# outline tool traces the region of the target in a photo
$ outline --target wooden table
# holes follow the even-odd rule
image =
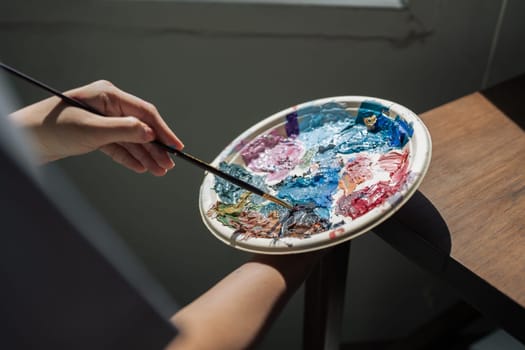
[[[431,133],[433,145],[432,161],[428,172],[418,192],[392,217],[373,231],[397,250],[419,265],[437,275],[457,290],[466,302],[497,323],[516,338],[525,343],[525,106],[525,75],[484,91],[471,94],[422,114],[421,117]],[[316,290],[307,283],[305,311],[305,331],[314,317],[322,317],[323,331],[315,335],[304,333],[305,348],[337,349],[338,345],[339,324],[333,331],[333,320],[340,320],[343,302],[338,293],[329,289],[345,287],[329,281],[334,278],[334,263],[338,258],[348,256],[348,246],[331,253],[311,278],[322,284],[327,291]],[[320,296],[326,297],[317,311],[310,305]],[[345,280],[346,268],[336,277]],[[316,342],[323,346],[307,346]],[[336,295],[331,301],[326,295]]]

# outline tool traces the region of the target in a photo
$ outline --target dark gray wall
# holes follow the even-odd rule
[[[3,2],[0,6],[0,59],[61,89],[67,89],[101,78],[107,79],[124,89],[155,103],[167,121],[186,144],[186,150],[210,162],[225,145],[248,126],[285,107],[311,99],[336,95],[371,95],[393,100],[421,112],[481,88],[483,80],[494,83],[525,71],[524,25],[521,17],[525,6],[518,0],[508,1],[499,40],[493,40],[502,1],[488,0],[453,1],[447,0],[410,1],[409,9],[395,10],[249,5],[199,4],[144,0],[134,1]],[[163,178],[135,175],[96,153],[59,162],[88,199],[125,239],[150,270],[181,304],[187,303],[249,257],[217,241],[202,224],[197,208],[198,194],[202,173],[180,160],[174,172]],[[455,295],[438,281],[410,263],[371,233],[356,240],[352,247],[344,330],[345,340],[386,339],[405,335],[455,300]],[[261,347],[300,348],[302,303],[300,291],[278,320]],[[14,82],[24,104],[46,96],[22,83]]]

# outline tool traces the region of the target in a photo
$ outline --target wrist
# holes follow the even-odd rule
[[[64,106],[61,105],[61,100],[56,97],[51,97],[28,106],[16,111],[9,115],[11,122],[29,135],[28,140],[37,156],[37,160],[39,164],[44,164],[65,157],[61,144],[60,137],[55,133],[60,132],[58,119],[63,112]]]

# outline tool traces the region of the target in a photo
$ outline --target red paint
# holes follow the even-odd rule
[[[345,232],[343,228],[341,227],[334,229],[329,232],[329,239],[332,240],[336,238],[337,238],[337,236],[341,235]]]
[[[401,186],[405,183],[408,175],[408,150],[402,153],[393,151],[381,156],[378,161],[378,165],[384,170],[389,172],[390,176],[390,181],[380,181],[364,188],[342,196],[336,203],[336,213],[354,219],[361,216],[371,210],[382,204],[391,196],[400,190]],[[346,167],[352,169],[352,171],[357,171],[355,175],[366,174],[366,171],[360,168],[364,163],[357,168],[351,164]],[[372,175],[372,164],[369,163],[367,169]]]

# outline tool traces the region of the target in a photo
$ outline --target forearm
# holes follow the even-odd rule
[[[55,160],[59,157],[51,154],[56,142],[50,135],[50,128],[43,127],[46,122],[49,125],[56,124],[56,120],[51,120],[51,116],[56,115],[60,104],[60,99],[56,97],[52,97],[25,107],[13,113],[9,116],[14,125],[21,127],[31,135],[30,141],[34,145],[33,149],[36,153],[40,162],[45,163]]]
[[[244,349],[250,346],[256,340],[276,314],[304,280],[319,257],[320,253],[303,254],[283,256],[256,256],[226,277],[204,294],[176,314],[172,320],[182,334],[173,343],[169,349]]]
[[[164,121],[155,107],[151,104],[119,89],[106,81],[99,81],[64,93],[68,96],[80,101],[100,112],[92,113],[84,109],[72,106],[55,96],[41,101],[20,110],[11,115],[12,121],[31,133],[31,140],[41,164],[71,156],[85,154],[96,150],[100,150],[117,162],[139,173],[148,171],[157,176],[162,176],[175,165],[166,151],[149,143],[156,139],[180,149],[184,146]]]

